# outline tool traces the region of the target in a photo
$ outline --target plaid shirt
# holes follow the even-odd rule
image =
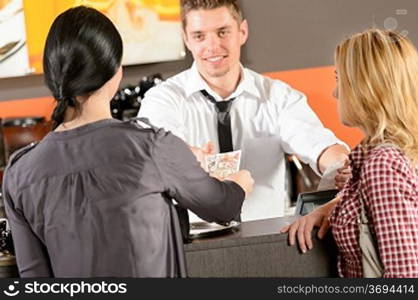
[[[363,277],[362,270],[361,253],[358,242],[358,219],[360,211],[359,193],[363,196],[369,221],[369,225],[376,238],[378,246],[378,251],[384,267],[384,277],[418,277],[418,197],[417,193],[418,175],[404,154],[394,146],[384,145],[376,147],[358,145],[350,155],[350,159],[352,171],[352,177],[347,183],[341,193],[341,200],[336,206],[330,219],[333,234],[339,250],[338,269],[341,277]]]

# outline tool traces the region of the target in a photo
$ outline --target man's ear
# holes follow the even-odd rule
[[[240,39],[241,45],[244,45],[246,42],[248,38],[249,29],[247,20],[245,18],[241,23],[239,27],[240,35]]]

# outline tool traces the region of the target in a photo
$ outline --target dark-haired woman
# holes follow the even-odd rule
[[[4,179],[6,209],[15,243],[18,268],[22,277],[101,277],[167,277],[186,276],[181,234],[176,213],[171,202],[172,197],[183,207],[190,209],[206,220],[221,222],[229,221],[239,212],[246,193],[252,189],[252,179],[247,171],[243,171],[222,182],[206,174],[186,145],[172,134],[157,129],[142,121],[122,122],[111,118],[109,103],[118,88],[121,77],[122,40],[110,20],[94,9],[78,6],[61,14],[54,22],[48,35],[44,55],[45,81],[58,103],[52,117],[55,122],[55,130],[47,135],[39,144],[25,148],[11,158]]]

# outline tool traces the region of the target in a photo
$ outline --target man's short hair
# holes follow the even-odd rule
[[[186,19],[187,14],[191,11],[196,10],[209,10],[218,8],[223,7],[227,7],[231,13],[234,19],[240,24],[243,19],[243,15],[237,0],[181,0],[181,17],[182,21],[183,29],[185,29],[187,24]]]

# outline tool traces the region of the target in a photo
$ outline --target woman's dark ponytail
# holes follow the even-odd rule
[[[92,8],[80,6],[70,9],[58,16],[53,23],[47,37],[43,60],[45,83],[51,91],[57,103],[52,115],[54,129],[64,121],[66,111],[69,106],[78,109],[80,105],[75,97],[86,95],[98,89],[114,76],[121,63],[123,49],[121,37],[112,22],[105,15]]]
[[[74,99],[70,98],[64,98],[58,99],[60,98],[55,98],[57,102],[56,107],[55,107],[51,117],[53,124],[52,129],[53,129],[57,128],[60,124],[64,122],[66,112],[68,107],[72,107],[76,108],[76,103]]]

